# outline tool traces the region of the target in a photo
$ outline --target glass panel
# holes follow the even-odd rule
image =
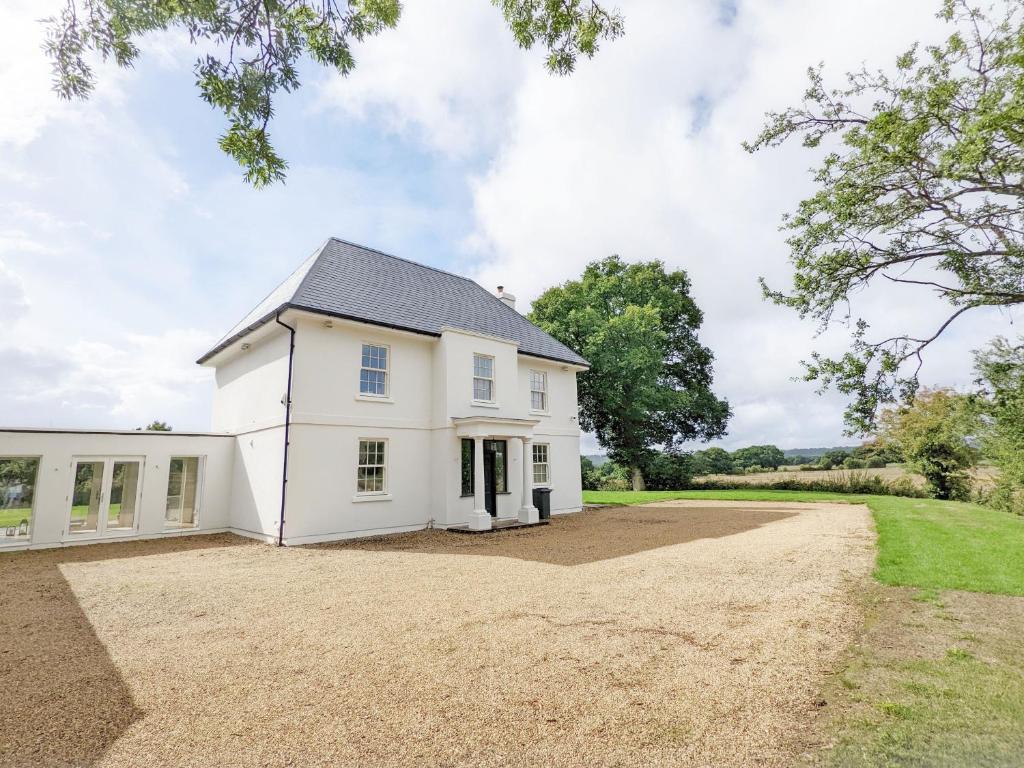
[[[33,497],[39,461],[35,458],[0,458],[0,543],[11,538],[25,538],[29,536],[32,517]]]
[[[492,382],[489,380],[476,378],[474,381],[474,399],[482,401],[490,401],[493,399],[492,394]]]
[[[189,528],[196,526],[196,502],[198,489],[199,457],[171,458],[166,502],[165,523],[168,527],[178,527]]]
[[[474,355],[474,375],[483,378],[493,378],[493,358],[480,355]]]
[[[139,461],[127,461],[125,462],[114,462],[111,483],[109,504],[107,514],[106,530],[129,529],[134,527],[141,469]]]
[[[507,473],[506,450],[506,441],[493,441],[495,456],[495,488],[496,492],[501,493],[507,492]]]
[[[461,495],[466,496],[473,495],[474,455],[474,441],[470,439],[462,439],[461,444]]]
[[[70,534],[93,533],[98,531],[99,512],[101,500],[102,484],[105,465],[103,461],[81,461],[76,464],[74,489],[72,495],[69,529]]]
[[[384,481],[385,447],[384,441],[371,441],[361,440],[359,444],[359,458],[357,470],[357,493],[366,493],[383,492],[385,487]]]

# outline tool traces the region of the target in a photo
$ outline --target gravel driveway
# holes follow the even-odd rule
[[[855,587],[871,569],[873,534],[865,507],[846,505],[669,502],[641,508],[601,509],[557,519],[546,527],[476,537],[433,531],[333,546],[279,549],[225,535],[0,555],[0,680],[0,765],[178,766],[385,765],[727,766],[790,765],[804,743],[815,712],[818,686],[859,625]]]

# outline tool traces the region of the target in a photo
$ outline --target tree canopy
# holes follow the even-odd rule
[[[755,151],[801,137],[805,147],[831,146],[814,175],[817,191],[783,220],[796,276],[789,292],[763,286],[767,297],[815,320],[824,328],[836,321],[851,325],[851,349],[837,359],[816,354],[805,364],[807,380],[834,387],[853,398],[845,416],[851,432],[870,433],[879,406],[914,396],[926,348],[963,314],[984,306],[1008,307],[1024,302],[1024,67],[1024,27],[1020,2],[1008,2],[998,17],[973,8],[964,0],[945,0],[940,16],[956,29],[944,44],[924,48],[914,45],[896,61],[895,74],[863,70],[848,74],[845,87],[827,89],[821,66],[809,70],[810,84],[801,106],[770,114],[761,134],[745,148]],[[930,290],[950,307],[945,320],[923,334],[906,329],[886,338],[875,338],[866,320],[852,316],[851,298],[861,290],[880,283]]]
[[[643,489],[642,468],[653,446],[671,447],[690,440],[707,440],[724,434],[730,413],[728,402],[715,396],[711,389],[713,355],[696,337],[704,316],[690,296],[690,280],[683,270],[667,272],[660,261],[628,264],[616,255],[587,265],[582,278],[548,290],[534,302],[529,319],[589,360],[592,369],[579,377],[580,422],[583,429],[593,431],[614,460],[632,468],[634,488]]]
[[[977,414],[968,397],[947,389],[921,390],[910,405],[886,409],[880,416],[879,438],[884,442],[895,445],[905,458],[908,465],[925,477],[933,494],[940,499],[967,499],[971,485],[966,471],[976,463],[979,454],[970,441],[978,432]]]
[[[347,76],[356,65],[353,44],[397,26],[402,10],[401,0],[82,0],[68,0],[60,15],[47,19],[46,50],[53,62],[56,92],[63,98],[87,98],[96,84],[89,54],[114,61],[121,67],[131,67],[140,54],[141,39],[148,32],[178,28],[187,32],[191,41],[201,52],[194,67],[199,92],[204,100],[225,114],[229,126],[219,140],[220,147],[243,167],[246,180],[258,187],[284,180],[287,164],[271,144],[268,128],[274,113],[273,101],[279,91],[292,92],[300,87],[299,64],[304,57]],[[623,33],[622,15],[593,0],[491,0],[503,14],[517,43],[525,49],[541,44],[547,51],[547,69],[558,74],[571,73],[579,56],[593,57],[601,41],[614,39]]]

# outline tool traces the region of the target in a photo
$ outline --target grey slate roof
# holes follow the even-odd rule
[[[518,342],[521,353],[572,364],[589,365],[583,358],[527,320],[477,283],[459,276],[332,237],[197,362],[202,363],[242,337],[273,319],[279,313],[290,308],[435,336],[446,326],[489,335]]]

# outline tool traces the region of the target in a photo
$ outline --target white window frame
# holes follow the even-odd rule
[[[549,389],[548,385],[549,379],[547,372],[542,370],[530,369],[529,374],[530,404],[530,413],[545,414],[549,413]],[[535,389],[534,384],[534,376],[540,376],[542,383],[542,389]],[[534,403],[534,394],[538,392],[541,396],[541,407],[536,407]]]
[[[475,403],[494,404],[496,401],[496,384],[495,375],[496,361],[494,356],[481,353],[473,353],[473,372],[472,401]],[[488,381],[490,384],[490,399],[481,399],[476,397],[476,384],[478,380],[481,381]],[[491,361],[490,377],[477,376],[477,358]]]
[[[188,455],[171,455],[168,460],[168,480],[169,482],[170,464],[174,459],[197,459],[197,467],[196,494],[194,516],[194,522],[191,526],[169,523],[166,518],[166,511],[167,487],[165,491],[164,528],[168,531],[190,531],[199,529],[203,504],[204,489],[206,476],[205,469],[207,455],[192,454]]]
[[[532,443],[531,456],[533,460],[532,475],[534,486],[550,486],[550,444],[546,443],[536,443]],[[538,461],[537,458],[538,449],[543,449],[544,453],[544,461]],[[538,480],[537,469],[543,466],[543,479]]]
[[[357,386],[357,396],[361,398],[382,399],[386,399],[390,398],[390,390],[391,376],[390,372],[391,354],[391,349],[390,345],[377,342],[363,340],[360,345],[360,351],[359,380]],[[362,373],[365,369],[367,371],[382,372],[384,375],[384,394],[365,392],[362,391]],[[363,365],[363,355],[365,347],[375,347],[385,350],[386,356],[386,363],[384,368],[376,368],[368,367]]]
[[[388,438],[376,437],[359,437],[357,443],[356,470],[356,497],[388,497],[390,447]],[[382,477],[381,490],[359,490],[359,470],[371,467],[381,467],[383,471]],[[363,464],[360,459],[361,447],[364,442],[382,443],[383,447],[383,458],[381,464]]]
[[[140,530],[140,521],[142,514],[142,501],[146,476],[146,465],[148,456],[114,455],[72,455],[70,466],[70,486],[65,502],[63,541],[84,541],[122,538],[137,535]],[[103,462],[104,470],[101,480],[101,498],[96,531],[71,532],[71,518],[77,465],[82,462]],[[132,528],[107,529],[109,521],[109,507],[114,465],[118,463],[129,463],[134,462],[139,463],[139,477]]]

